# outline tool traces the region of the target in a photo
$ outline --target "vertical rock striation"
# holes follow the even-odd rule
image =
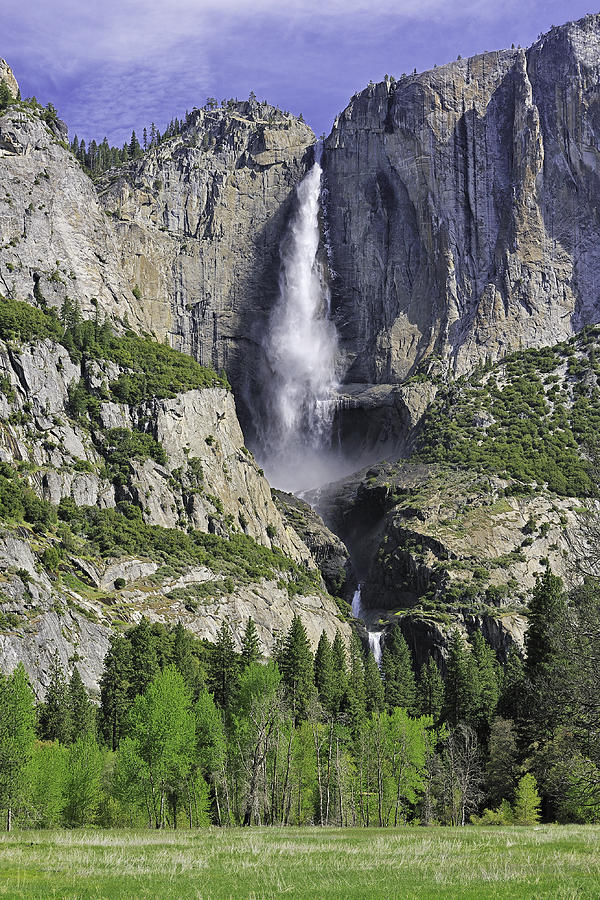
[[[590,16],[544,34],[528,51],[517,49],[482,54],[423,73],[373,85],[354,97],[336,121],[325,148],[324,165],[329,193],[328,222],[335,278],[333,288],[346,360],[346,381],[358,383],[397,383],[416,371],[420,363],[464,374],[487,357],[497,358],[514,348],[552,344],[600,317],[597,286],[600,275],[600,223],[598,217],[600,158],[600,16]]]

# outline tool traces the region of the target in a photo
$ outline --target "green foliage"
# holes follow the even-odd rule
[[[126,484],[131,470],[130,462],[134,460],[143,461],[151,459],[164,466],[167,462],[167,455],[163,447],[156,441],[152,435],[138,431],[132,431],[126,428],[114,428],[108,430],[104,435],[102,450],[107,460],[108,471],[114,483]]]
[[[42,310],[26,302],[9,299],[0,296],[0,339],[7,341],[33,342],[48,339],[58,341],[62,337],[63,331],[60,321],[53,310]]]
[[[14,101],[14,98],[7,84],[4,80],[0,80],[0,112],[2,112],[8,108]]]
[[[526,773],[519,781],[515,792],[514,813],[514,822],[518,825],[532,825],[537,823],[540,818],[540,798],[537,789],[537,784],[534,776],[530,773]]]
[[[397,707],[402,707],[411,712],[415,711],[416,690],[415,677],[412,665],[412,657],[408,646],[399,626],[395,625],[392,629],[382,651],[381,669],[384,686],[385,700],[389,711]]]
[[[598,330],[585,330],[568,344],[512,354],[485,373],[477,372],[469,378],[460,379],[441,392],[426,414],[418,440],[415,458],[429,463],[445,463],[463,468],[493,473],[555,492],[567,496],[593,496],[598,489],[590,477],[589,464],[581,449],[594,441],[600,424],[600,389],[597,383],[598,370],[597,357]],[[565,349],[576,354],[577,365],[570,363],[566,378],[559,384],[541,376],[557,370],[562,363]],[[487,424],[481,425],[477,419],[483,414]],[[590,384],[584,374],[592,379]]]
[[[20,522],[24,521],[37,526],[45,530],[56,521],[57,514],[56,508],[46,501],[40,500],[29,486],[19,478],[18,474],[13,467],[6,463],[0,463],[0,520]]]
[[[45,742],[35,741],[33,749],[33,753],[28,763],[26,774],[27,791],[26,800],[27,822],[37,828],[47,828],[61,824],[65,800],[64,798],[67,768],[68,750],[57,742]]]
[[[167,804],[168,796],[182,791],[185,780],[191,769],[191,754],[194,744],[195,727],[191,707],[191,696],[180,673],[172,666],[157,674],[144,693],[135,699],[131,712],[131,734],[135,753],[142,763],[136,777],[143,780],[150,805],[151,815],[156,827],[164,827],[166,823]]]
[[[261,656],[257,629],[253,618],[250,616],[247,622],[242,641],[241,656],[241,663],[244,668],[251,664],[260,660]]]
[[[14,808],[23,801],[27,785],[26,779],[27,769],[33,750],[35,714],[34,696],[22,663],[21,662],[10,676],[0,673],[0,808],[6,812],[6,827],[10,832]]]
[[[104,765],[104,756],[93,735],[77,737],[68,752],[64,791],[64,801],[63,818],[66,825],[70,827],[79,827],[93,823],[101,802],[102,777]]]
[[[313,661],[313,657],[304,624],[298,615],[294,615],[291,625],[277,659],[277,663],[281,672],[284,689],[295,720],[301,721],[307,718],[310,705],[315,693]]]
[[[331,645],[324,629],[321,634],[315,655],[314,662],[314,680],[320,702],[324,710],[331,714],[335,711],[336,701],[334,660]]]
[[[251,537],[236,533],[228,538],[196,531],[186,532],[144,524],[139,508],[126,504],[120,504],[118,509],[101,510],[96,507],[78,507],[67,498],[59,503],[58,514],[63,521],[68,521],[73,532],[82,536],[89,542],[93,551],[103,557],[123,555],[141,555],[173,565],[203,565],[218,573],[232,576],[246,584],[263,578],[277,580],[284,572],[291,593],[314,593],[320,591],[318,574],[293,562],[277,548],[270,549],[258,544]]]

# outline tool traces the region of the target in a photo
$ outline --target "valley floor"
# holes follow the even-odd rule
[[[600,826],[539,826],[528,828],[403,828],[398,830],[294,828],[210,829],[161,833],[138,831],[21,831],[0,837],[0,897],[76,900],[168,898],[212,900],[216,898],[345,898],[463,898],[597,898],[600,894]]]

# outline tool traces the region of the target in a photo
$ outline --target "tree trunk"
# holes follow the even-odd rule
[[[7,810],[6,827],[7,832],[10,832],[12,828],[12,810],[11,806],[8,806]]]

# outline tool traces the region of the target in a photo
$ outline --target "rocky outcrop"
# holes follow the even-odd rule
[[[162,317],[152,317],[155,333],[170,333],[175,346],[218,370],[225,367],[245,410],[244,426],[250,425],[251,391],[257,389],[258,368],[262,358],[262,340],[269,311],[276,297],[280,244],[295,187],[301,179],[310,160],[315,137],[310,128],[296,118],[266,105],[250,101],[221,108],[193,110],[181,134],[150,150],[144,157],[107,173],[98,184],[100,198],[113,219],[119,243],[119,260],[131,283],[138,286],[144,306],[161,307]]]
[[[572,580],[571,559],[574,536],[579,532],[582,509],[573,499],[539,495],[512,495],[508,481],[492,476],[453,471],[446,467],[418,465],[401,462],[373,467],[321,491],[318,501],[324,519],[345,541],[362,584],[361,599],[367,626],[374,631],[399,623],[419,663],[431,649],[441,663],[447,648],[449,633],[457,627],[467,634],[479,628],[502,657],[513,643],[522,648],[528,596],[547,564],[568,583]]]
[[[169,528],[187,525],[201,531],[218,533],[243,532],[268,547],[277,547],[292,558],[314,566],[310,553],[294,529],[285,524],[271,494],[270,486],[244,443],[231,392],[221,387],[187,391],[172,399],[154,400],[135,406],[107,401],[100,403],[97,422],[76,419],[70,410],[69,391],[82,379],[90,387],[115,380],[123,370],[106,360],[76,366],[64,347],[48,340],[18,347],[0,342],[0,378],[4,379],[4,393],[0,393],[0,460],[21,466],[24,475],[41,497],[57,505],[63,497],[71,497],[80,506],[114,507],[118,500],[130,499],[141,508],[146,522]],[[105,431],[114,428],[151,432],[167,455],[165,466],[151,460],[133,461],[130,481],[116,489],[105,469],[102,449]]]
[[[356,383],[397,383],[416,371],[465,373],[479,362],[500,357],[511,349],[555,343],[600,317],[597,288],[600,271],[600,226],[595,212],[600,194],[600,147],[598,84],[600,72],[600,16],[590,16],[544,34],[530,50],[512,49],[459,60],[433,70],[374,85],[354,96],[325,143],[324,165],[328,190],[327,208],[331,257],[336,276],[332,286],[347,367],[345,381]]]
[[[144,616],[150,621],[171,625],[180,622],[199,638],[214,640],[223,621],[229,620],[236,645],[240,647],[245,624],[250,616],[255,620],[262,653],[271,654],[277,636],[287,631],[295,614],[301,617],[314,650],[323,629],[333,639],[337,630],[348,641],[351,628],[341,620],[334,600],[324,593],[290,596],[285,586],[285,574],[278,581],[258,580],[254,583],[239,583],[207,568],[189,567],[179,574],[159,569],[157,563],[143,559],[109,561],[70,558],[71,573],[61,580],[41,570],[27,529],[17,532],[4,530],[0,535],[0,671],[11,671],[22,661],[40,700],[44,696],[55,651],[67,673],[76,664],[87,687],[96,695],[112,629],[136,624]]]
[[[315,510],[307,503],[292,494],[280,491],[274,491],[274,499],[286,522],[302,539],[308,548],[320,571],[328,591],[333,595],[350,601],[355,582],[348,550],[340,538],[329,529]]]
[[[19,94],[19,86],[12,70],[8,64],[4,59],[0,58],[0,81],[5,83],[9,89],[14,99],[16,99]]]
[[[154,304],[147,300],[141,305],[131,291],[135,284],[130,284],[120,268],[118,243],[110,220],[99,203],[94,186],[64,142],[67,135],[66,126],[58,120],[44,121],[43,112],[23,104],[11,107],[0,116],[0,163],[3,189],[0,196],[0,294],[34,303],[40,301],[59,309],[67,296],[77,304],[87,318],[93,318],[97,308],[114,321],[127,317],[132,325],[149,331],[160,330],[155,323],[160,321],[160,303]]]

